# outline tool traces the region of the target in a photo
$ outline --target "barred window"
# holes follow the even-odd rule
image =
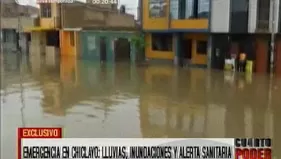
[[[49,3],[43,3],[45,4],[41,4],[40,7],[41,13],[41,17],[48,18],[50,18],[52,16],[51,13],[51,4]]]
[[[159,17],[163,17],[167,16],[167,4],[165,0],[150,0],[149,3],[149,9],[150,17],[154,17],[155,18]]]

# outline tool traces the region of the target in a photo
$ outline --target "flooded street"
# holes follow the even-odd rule
[[[1,133],[2,141],[5,145],[2,150],[4,158],[15,158],[16,136],[17,127],[62,127],[64,131],[64,137],[81,137],[85,138],[106,137],[129,137],[133,138],[146,137],[200,137],[216,138],[235,137],[273,137],[274,154],[280,158],[281,154],[275,150],[281,149],[281,129],[280,123],[281,119],[281,79],[273,79],[271,85],[269,78],[261,75],[247,76],[243,74],[233,74],[220,71],[210,71],[198,68],[191,69],[171,67],[167,65],[135,66],[124,63],[108,64],[102,64],[98,62],[84,61],[78,61],[73,58],[63,58],[59,61],[45,61],[42,57],[20,58],[15,54],[5,55],[1,78]]]

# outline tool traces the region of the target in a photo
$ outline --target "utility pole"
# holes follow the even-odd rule
[[[3,55],[3,35],[2,22],[3,22],[2,19],[3,7],[4,9],[3,4],[4,6],[3,0],[0,0],[0,50],[1,60],[3,60],[2,57],[3,59],[2,53]]]
[[[276,5],[276,0],[272,0],[271,7],[272,9],[271,14],[272,14],[271,18],[272,16],[271,21],[271,46],[270,61],[270,73],[273,74],[274,72],[274,62],[275,46],[275,31],[276,17],[275,13]]]

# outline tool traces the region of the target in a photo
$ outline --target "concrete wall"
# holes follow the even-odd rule
[[[46,51],[46,55],[45,59],[46,57],[46,62],[47,66],[55,66],[58,61],[57,62],[59,55],[59,48],[58,48],[51,46],[47,46],[45,47]]]
[[[3,31],[6,37],[7,36],[9,37],[5,40],[3,40],[3,50],[8,52],[11,51],[17,51],[17,34],[16,29],[3,29]],[[19,45],[22,49],[22,51],[27,52],[28,48],[27,43],[27,35],[24,33],[20,33],[19,38],[20,38],[19,41]],[[4,36],[3,38],[5,38]]]
[[[34,18],[28,17],[21,17],[17,18],[2,18],[2,24],[1,22],[2,28],[12,29],[16,29],[17,30],[20,26],[20,31],[22,31],[23,28],[33,27],[34,25]],[[20,25],[19,24],[20,22]]]
[[[45,50],[46,44],[46,33],[44,32],[32,32],[31,35],[31,42],[29,47],[30,49],[30,55],[32,56],[36,56],[40,55],[39,56],[46,53],[46,48]]]
[[[230,16],[230,0],[215,0],[210,2],[212,3],[211,6],[211,32],[217,32],[222,33],[229,32]]]
[[[230,13],[233,8],[231,4],[232,3],[239,3],[234,0],[214,0],[213,2],[212,0],[211,11],[211,32],[216,33],[227,33],[231,31],[229,29],[232,21],[234,26],[238,23],[233,21],[233,16],[231,19]],[[258,0],[249,0],[248,9],[248,29],[247,29],[249,33],[253,33],[257,32],[258,31],[256,30],[261,28],[257,28],[258,12]],[[279,25],[279,8],[280,0],[275,0],[275,4],[273,5],[272,6],[273,1],[270,1],[269,18],[269,22],[273,21],[272,13],[274,10],[275,22],[275,30],[273,31],[277,32]],[[265,31],[270,33],[272,30],[272,23],[269,23],[269,29]],[[241,26],[242,24],[238,25]]]
[[[73,28],[95,26],[99,26],[120,27],[135,27],[135,23],[134,16],[132,15],[125,14],[121,14],[115,11],[111,11],[96,7],[88,6],[82,3],[77,3],[79,4],[70,4],[62,5],[62,24],[64,28]],[[75,10],[75,12],[72,11]]]
[[[256,31],[257,19],[257,14],[258,0],[249,0],[249,8],[248,23],[248,32],[250,33],[254,33]]]

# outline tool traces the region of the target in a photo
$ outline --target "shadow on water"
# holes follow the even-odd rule
[[[125,63],[110,64],[87,61],[78,61],[73,58],[62,57],[60,62],[47,65],[40,57],[31,57],[18,65],[19,60],[12,56],[6,59],[1,88],[4,143],[15,143],[16,138],[14,135],[17,127],[24,126],[60,126],[64,128],[66,137],[219,137],[273,137],[274,147],[278,149],[281,145],[281,138],[277,135],[281,133],[281,129],[278,123],[281,119],[281,102],[280,98],[281,90],[281,79],[273,79],[273,86],[270,86],[269,77],[259,75],[249,76],[250,75],[225,73],[217,71],[209,71],[202,69],[189,69],[177,68],[161,65],[138,67]],[[5,148],[6,155],[14,149],[14,144],[8,144]]]

